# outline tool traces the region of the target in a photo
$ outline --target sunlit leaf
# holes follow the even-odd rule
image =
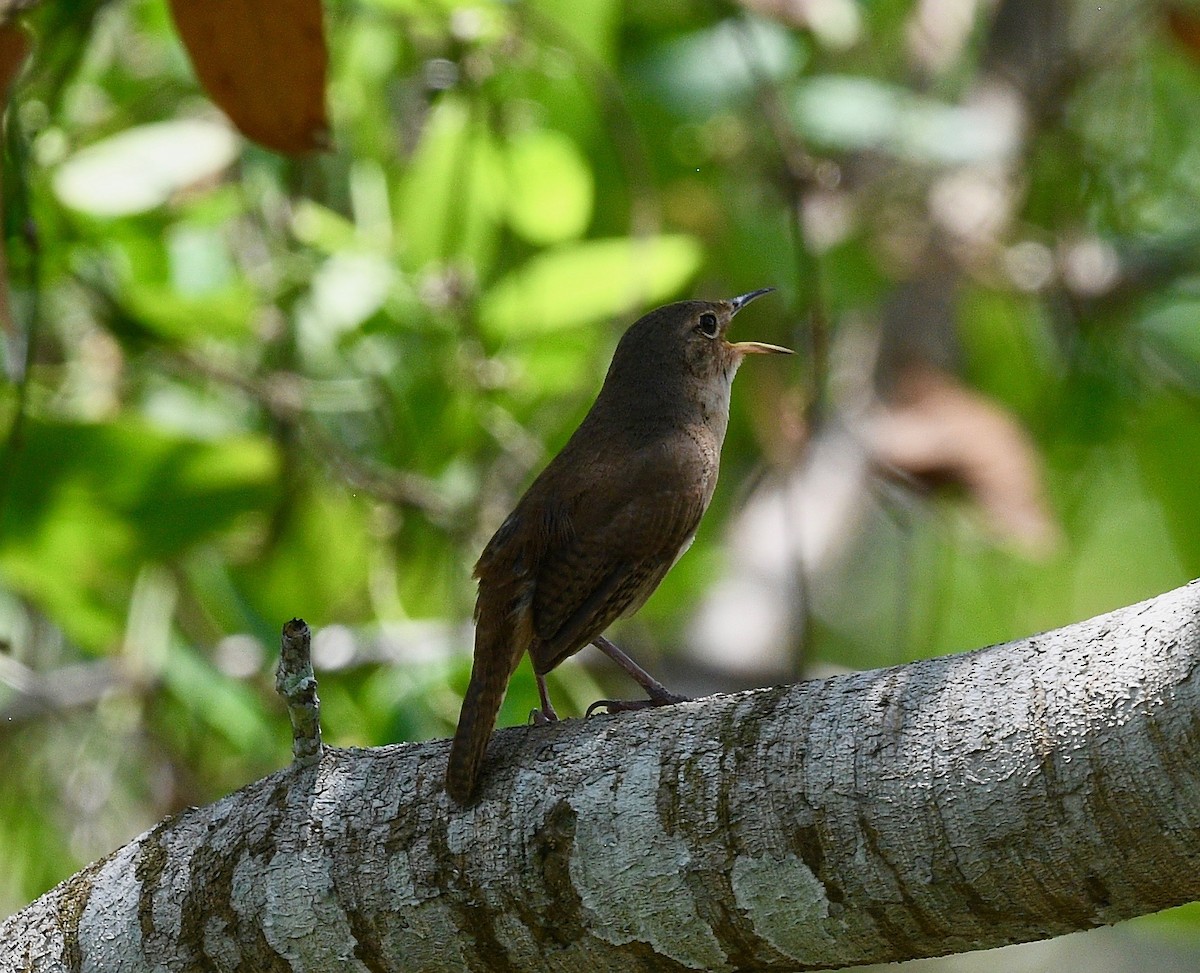
[[[367,506],[346,491],[334,487],[327,489],[307,489],[290,498],[288,517],[280,535],[275,540],[271,561],[238,568],[233,575],[243,597],[252,603],[258,614],[267,619],[287,619],[302,611],[309,624],[320,625],[334,621],[355,622],[363,611],[364,591],[369,569],[371,541]]]
[[[376,255],[364,253],[341,252],[336,254],[323,263],[313,278],[311,299],[306,317],[306,327],[310,333],[319,333],[330,337],[357,327],[383,305],[395,282],[395,271],[389,262]]]
[[[351,246],[356,236],[356,228],[349,219],[310,199],[305,198],[298,201],[293,214],[293,230],[299,240],[327,253],[332,254]]]
[[[484,299],[481,311],[482,321],[494,333],[514,336],[580,326],[636,308],[659,303],[673,295],[698,271],[703,256],[700,244],[688,236],[661,236],[644,239],[621,238],[589,241],[544,252],[494,286]]]
[[[170,0],[171,11],[198,76],[206,91],[246,136],[267,147],[284,153],[297,154],[325,148],[329,139],[325,107],[325,85],[328,56],[325,41],[320,0]]]
[[[488,131],[466,103],[454,97],[443,97],[431,111],[414,157],[401,185],[397,223],[406,265],[416,271],[429,264],[467,258],[479,274],[489,263],[494,245],[505,181],[502,161]]]
[[[579,3],[574,0],[531,0],[529,7],[537,14],[532,26],[547,43],[574,51],[583,51],[593,63],[608,64],[612,62],[621,6],[618,0],[590,0],[586,3]]]
[[[227,244],[220,228],[182,222],[172,228],[166,237],[171,281],[176,291],[182,296],[198,297],[217,293],[234,283],[235,273]]]
[[[220,175],[238,155],[237,139],[226,125],[196,118],[155,123],[134,127],[86,147],[69,158],[55,172],[53,184],[56,195],[67,206],[96,216],[115,217],[143,212],[163,204],[179,191]]]
[[[127,310],[142,324],[167,340],[192,341],[203,337],[242,338],[250,335],[255,298],[253,293],[244,282],[216,293],[199,297],[182,297],[174,289],[164,285],[132,283],[124,296]]]
[[[473,0],[468,4],[460,0],[363,0],[362,4],[364,8],[380,10],[390,15],[401,15],[410,23],[420,24],[426,30],[437,23],[452,27],[457,35],[474,40],[499,38],[507,26],[510,5],[500,0]]]
[[[591,218],[593,201],[593,178],[585,160],[572,140],[560,133],[551,130],[537,129],[520,133],[507,146],[509,189],[506,199],[508,218],[513,228],[530,242],[543,245],[563,242],[581,236]]]

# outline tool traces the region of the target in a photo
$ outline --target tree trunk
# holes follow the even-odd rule
[[[281,771],[209,807],[187,809],[63,883],[0,926],[0,970],[614,970],[812,970],[950,953],[1048,937],[1129,918],[1200,897],[1200,582],[1158,598],[1047,634],[970,653],[803,684],[712,698],[659,710],[501,731],[494,739],[477,804],[459,809],[442,793],[446,741],[365,750],[327,750],[318,764]]]

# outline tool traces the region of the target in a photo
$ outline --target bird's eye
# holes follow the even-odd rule
[[[695,330],[702,335],[709,338],[715,338],[718,330],[718,321],[716,315],[710,312],[704,312],[700,317]]]

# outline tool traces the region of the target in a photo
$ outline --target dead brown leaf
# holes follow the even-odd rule
[[[1030,438],[1013,416],[994,402],[962,385],[951,375],[927,365],[910,366],[899,378],[893,400],[877,414],[870,427],[874,459],[887,470],[897,471],[926,485],[959,484],[977,505],[989,530],[1032,556],[1049,554],[1059,542],[1059,529],[1045,499],[1041,460]]]
[[[14,22],[0,25],[0,102],[7,103],[12,87],[27,59],[32,47],[30,35],[24,27]]]
[[[301,154],[329,147],[325,91],[328,58],[320,0],[171,0],[170,6],[181,37],[200,80],[209,95],[246,136],[264,146],[286,154]]]
[[[1200,60],[1200,16],[1194,9],[1182,5],[1164,4],[1162,8],[1164,12],[1167,30],[1187,52],[1193,61]]]

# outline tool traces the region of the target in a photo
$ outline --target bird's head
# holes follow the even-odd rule
[[[755,341],[730,342],[726,335],[734,316],[749,303],[774,289],[769,287],[756,290],[727,300],[682,302],[670,307],[679,309],[672,322],[673,337],[680,344],[689,372],[702,379],[719,376],[731,377],[747,354],[791,354],[790,350],[781,346]]]
[[[655,410],[652,403],[658,402],[668,413],[691,402],[702,405],[706,413],[727,411],[730,385],[741,361],[749,354],[791,354],[790,349],[757,341],[731,342],[725,337],[734,316],[749,303],[774,289],[765,287],[731,299],[714,301],[682,301],[652,310],[633,324],[620,340],[605,382],[605,397],[627,402],[626,408]]]

